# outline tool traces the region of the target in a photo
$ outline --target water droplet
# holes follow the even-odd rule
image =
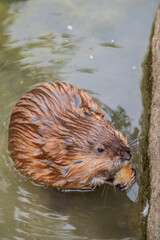
[[[71,25],[67,25],[67,29],[71,31],[72,29],[73,31],[73,26]]]
[[[132,68],[134,71],[137,67],[136,66],[132,66]]]
[[[144,209],[142,213],[142,214],[145,218],[148,214],[149,210],[149,203],[147,198],[145,209],[144,207]]]

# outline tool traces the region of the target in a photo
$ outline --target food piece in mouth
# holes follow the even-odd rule
[[[135,169],[132,168],[130,164],[126,166],[119,170],[115,175],[114,182],[113,180],[113,185],[114,185],[119,188],[120,188],[121,191],[123,191],[127,190],[130,186],[135,180],[136,173]]]

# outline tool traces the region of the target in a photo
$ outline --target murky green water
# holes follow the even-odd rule
[[[149,36],[159,0],[87,0],[66,0],[30,0],[26,1],[0,0],[0,137],[0,240],[14,239],[18,240],[35,239],[115,239],[128,240],[139,239],[139,231],[137,226],[140,217],[139,202],[139,191],[140,177],[142,173],[142,158],[138,143],[134,150],[133,163],[137,171],[137,180],[127,193],[122,193],[112,187],[103,187],[91,192],[60,192],[37,185],[24,177],[16,170],[7,150],[7,137],[8,125],[11,112],[17,100],[25,93],[38,84],[47,81],[64,81],[75,85],[89,92],[100,104],[108,121],[116,128],[126,135],[130,142],[142,134],[140,120],[143,109],[141,101],[140,83],[142,78],[141,64],[147,51]]]

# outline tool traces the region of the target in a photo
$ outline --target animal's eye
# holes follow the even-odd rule
[[[98,149],[98,152],[103,152],[105,150],[104,146],[99,146],[101,147],[98,147],[97,151]]]

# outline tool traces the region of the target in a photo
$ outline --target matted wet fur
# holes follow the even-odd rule
[[[44,83],[23,96],[18,102],[12,112],[9,128],[9,148],[11,156],[15,163],[17,168],[23,173],[35,181],[46,185],[64,189],[91,189],[104,184],[111,183],[110,177],[123,167],[129,164],[131,153],[127,140],[121,133],[115,130],[112,126],[105,122],[104,116],[96,102],[85,92],[72,85],[64,83]]]

